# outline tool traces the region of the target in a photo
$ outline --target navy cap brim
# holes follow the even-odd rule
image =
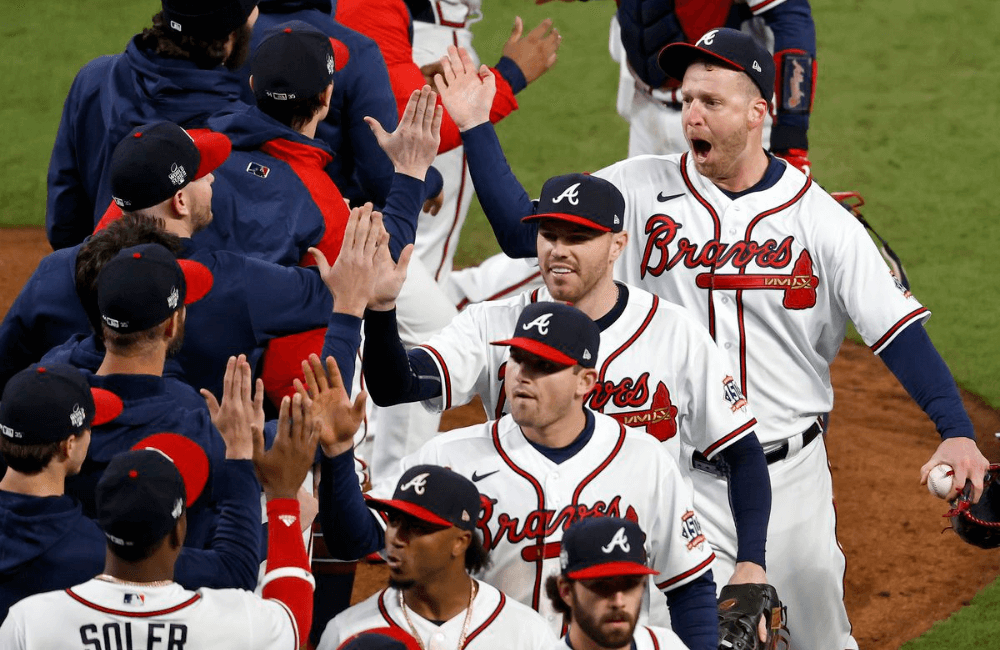
[[[522,218],[522,222],[528,222],[543,219],[552,219],[569,222],[587,227],[602,232],[612,232],[611,228],[605,226],[581,216],[577,215],[562,213],[541,213],[527,216]]]
[[[365,498],[366,505],[370,508],[381,511],[397,511],[411,516],[424,522],[444,528],[453,527],[452,523],[440,517],[429,510],[420,506],[406,501],[389,499],[385,500],[373,498],[366,495]]]
[[[664,47],[660,52],[657,59],[659,67],[670,77],[678,81],[683,81],[684,74],[691,63],[698,58],[706,58],[718,61],[746,73],[745,67],[708,50],[689,43],[673,43]]]
[[[566,573],[567,577],[574,580],[584,580],[636,575],[658,575],[659,572],[647,566],[640,564],[631,562],[619,561],[593,565],[580,570]]]
[[[533,339],[521,337],[515,337],[515,338],[491,342],[491,345],[506,346],[514,347],[531,353],[547,360],[567,367],[579,364],[575,359],[544,343]]]

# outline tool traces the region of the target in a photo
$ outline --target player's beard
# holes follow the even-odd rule
[[[245,23],[235,31],[235,37],[232,50],[225,62],[225,66],[228,70],[233,71],[239,70],[246,62],[249,56],[252,33],[252,27],[247,23]]]
[[[738,170],[737,162],[747,148],[748,142],[749,129],[744,123],[738,128],[720,141],[713,142],[707,158],[704,162],[699,162],[698,157],[694,157],[695,166],[698,172],[713,181],[725,180],[735,175]]]
[[[630,644],[637,622],[637,611],[634,615],[622,609],[606,614],[598,620],[581,606],[574,590],[572,594],[573,604],[573,622],[578,625],[585,635],[602,648],[620,648]],[[623,621],[627,622],[627,627],[610,630],[606,630],[601,627],[610,621]]]
[[[168,345],[166,353],[167,358],[170,358],[176,355],[182,348],[184,339],[186,315],[186,309],[180,318],[177,329],[174,336]]]

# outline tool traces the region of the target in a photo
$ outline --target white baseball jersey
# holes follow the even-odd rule
[[[674,457],[679,458],[679,439],[710,457],[748,433],[756,423],[725,356],[705,330],[686,310],[636,287],[619,285],[619,291],[627,295],[624,310],[602,331],[597,362],[598,381],[586,404],[593,411],[604,412],[630,427],[641,428],[665,445]],[[436,336],[420,347],[428,351],[437,365],[442,384],[442,396],[427,403],[430,408],[445,409],[468,402],[476,393],[480,396],[490,418],[498,418],[509,411],[504,392],[504,372],[510,348],[489,343],[513,337],[518,315],[532,302],[553,300],[545,287],[504,300],[470,305]]]
[[[80,648],[84,650],[195,650],[200,648],[252,650],[298,650],[299,642],[295,623],[289,610],[278,601],[261,599],[246,591],[234,589],[189,591],[177,584],[150,588],[110,583],[95,579],[72,588],[35,595],[15,604],[0,629],[0,646],[5,650],[49,650],[55,648]]]
[[[561,616],[555,613],[544,592],[545,577],[560,573],[559,551],[563,531],[576,519],[594,516],[615,516],[635,520],[645,532],[650,565],[659,572],[655,584],[660,590],[669,590],[692,581],[710,568],[714,554],[705,539],[692,504],[692,494],[667,450],[647,434],[625,427],[611,417],[596,413],[593,436],[578,453],[558,465],[550,460],[529,442],[509,414],[498,420],[441,434],[424,445],[419,452],[402,460],[399,473],[377,483],[371,492],[374,498],[390,498],[401,473],[413,465],[428,463],[448,467],[472,480],[481,493],[483,509],[478,526],[486,548],[490,550],[491,565],[481,578],[545,616],[555,632],[561,628]],[[664,596],[653,594],[662,603]]]
[[[673,631],[667,628],[638,625],[634,631],[632,649],[637,650],[687,650],[687,647]],[[566,650],[571,647],[565,637],[551,646],[551,650]]]
[[[622,191],[626,204],[625,229],[631,233],[627,248],[614,267],[617,278],[637,284],[693,312],[729,356],[738,380],[761,423],[756,433],[763,444],[790,437],[806,430],[818,415],[830,412],[834,401],[829,370],[844,337],[847,319],[851,318],[865,342],[878,354],[905,326],[928,317],[930,313],[895,280],[862,225],[814,182],[793,168],[787,168],[774,187],[732,200],[696,170],[688,154],[665,156],[643,156],[619,162],[594,174],[612,182]]]
[[[507,596],[485,582],[478,581],[479,590],[472,604],[473,609],[464,648],[470,650],[493,650],[499,648],[515,650],[548,650],[556,640],[546,621],[535,611]],[[316,650],[334,650],[346,639],[365,630],[387,626],[400,628],[410,634],[414,632],[400,607],[398,590],[387,588],[342,612],[328,623]],[[407,614],[425,648],[457,649],[467,614],[465,610],[440,625],[421,617],[409,608]]]

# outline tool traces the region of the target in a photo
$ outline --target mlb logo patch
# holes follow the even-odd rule
[[[260,164],[255,162],[250,162],[246,170],[247,172],[256,176],[260,178],[266,178],[270,171],[269,167]]]
[[[138,593],[125,593],[123,596],[123,604],[125,605],[140,606],[144,605],[145,597],[144,599],[144,594]]]

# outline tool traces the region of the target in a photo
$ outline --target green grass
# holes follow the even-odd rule
[[[1000,374],[997,370],[996,323],[1000,320],[995,253],[999,243],[996,156],[1000,146],[1000,56],[996,54],[995,34],[1000,33],[1000,3],[973,0],[812,0],[819,41],[819,83],[810,137],[814,173],[825,188],[860,190],[868,201],[864,213],[904,259],[918,297],[935,313],[927,329],[961,385],[1000,407]],[[43,224],[47,164],[66,93],[78,68],[96,55],[119,52],[157,9],[158,2],[8,0],[0,5],[0,63],[6,93],[0,98],[0,119],[5,135],[0,161],[6,175],[0,189],[0,225]],[[610,2],[532,4],[527,0],[487,0],[485,20],[475,26],[476,46],[484,62],[495,63],[517,12],[529,29],[545,17],[553,17],[564,37],[558,65],[519,97],[521,109],[500,124],[498,131],[514,170],[530,193],[536,196],[545,178],[569,171],[596,170],[625,156],[628,126],[614,112],[617,71],[607,52],[607,25],[614,8]],[[982,592],[968,607],[905,648],[962,650],[992,646],[1000,633],[1000,589],[995,585]],[[475,201],[456,256],[459,264],[473,263],[499,249]]]

